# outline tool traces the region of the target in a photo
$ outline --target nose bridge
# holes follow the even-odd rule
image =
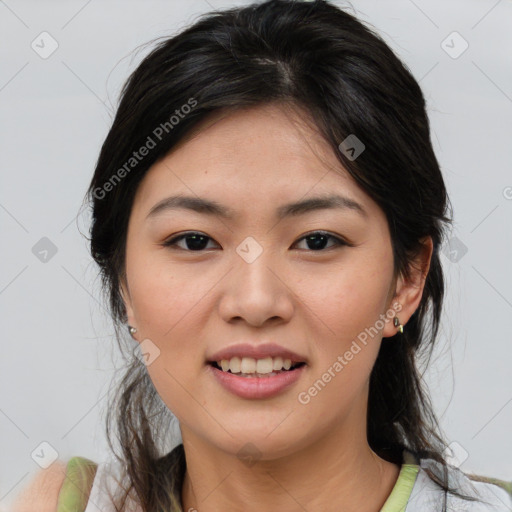
[[[235,317],[242,317],[248,322],[254,324],[262,324],[267,318],[278,317],[287,318],[291,313],[292,307],[291,302],[284,278],[279,278],[278,268],[282,268],[271,250],[265,248],[252,237],[247,237],[236,249],[231,274],[223,294],[221,313],[226,320]]]
[[[265,247],[253,237],[248,237],[236,247],[236,252],[239,259],[234,265],[237,272],[237,280],[246,287],[248,294],[254,293],[259,294],[273,294],[278,290],[275,290],[275,276],[271,269],[276,266],[276,259],[271,250]]]

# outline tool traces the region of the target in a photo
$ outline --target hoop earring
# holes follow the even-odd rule
[[[397,327],[399,332],[402,333],[403,333],[403,326],[400,322],[398,318],[399,317],[394,317],[394,318],[393,322],[395,327]]]

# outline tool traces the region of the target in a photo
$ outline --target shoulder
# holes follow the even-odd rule
[[[472,501],[447,493],[447,511],[476,512],[509,512],[512,508],[512,482],[506,482],[502,480],[465,473],[459,468],[452,466],[447,466],[447,473],[449,484],[462,494],[476,499]],[[433,507],[443,502],[444,492],[439,485],[434,482],[427,473],[427,469],[440,469],[435,462],[428,460],[422,460],[414,487],[409,500],[406,512],[426,511],[429,504]],[[442,470],[435,473],[442,474]]]
[[[12,512],[32,512],[36,510],[40,512],[59,512],[61,506],[68,510],[85,510],[97,467],[96,463],[83,457],[75,456],[66,461],[58,460],[45,469],[39,471],[17,497],[13,504]]]
[[[21,492],[17,497],[13,504],[13,512],[32,512],[37,509],[40,512],[54,512],[57,510],[58,496],[65,478],[67,462],[61,460],[57,460],[46,469],[39,470],[29,483]]]

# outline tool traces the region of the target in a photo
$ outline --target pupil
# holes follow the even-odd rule
[[[316,234],[318,235],[313,235],[306,237],[307,242],[308,242],[308,247],[311,249],[320,249],[324,248],[327,240],[327,235],[321,234]],[[318,243],[312,243],[312,248],[309,242],[310,242],[315,240],[316,238]],[[324,240],[320,241],[317,239],[321,238]]]
[[[207,244],[207,239],[208,238],[203,235],[190,235],[186,236],[187,244],[188,249],[195,250],[202,250]],[[192,243],[190,243],[190,240],[192,240]]]

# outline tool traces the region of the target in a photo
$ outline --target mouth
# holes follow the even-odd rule
[[[222,359],[218,361],[207,361],[206,367],[216,382],[229,392],[243,399],[271,399],[292,388],[302,377],[308,366],[305,361],[294,361],[279,356],[275,357],[268,356],[262,359],[235,356],[230,359]]]
[[[269,357],[262,359],[256,359],[249,357],[234,357],[230,359],[225,359],[218,361],[208,361],[207,364],[221,372],[245,378],[268,378],[280,375],[280,374],[293,372],[306,365],[303,361],[294,362],[290,359],[284,359],[280,357]]]

